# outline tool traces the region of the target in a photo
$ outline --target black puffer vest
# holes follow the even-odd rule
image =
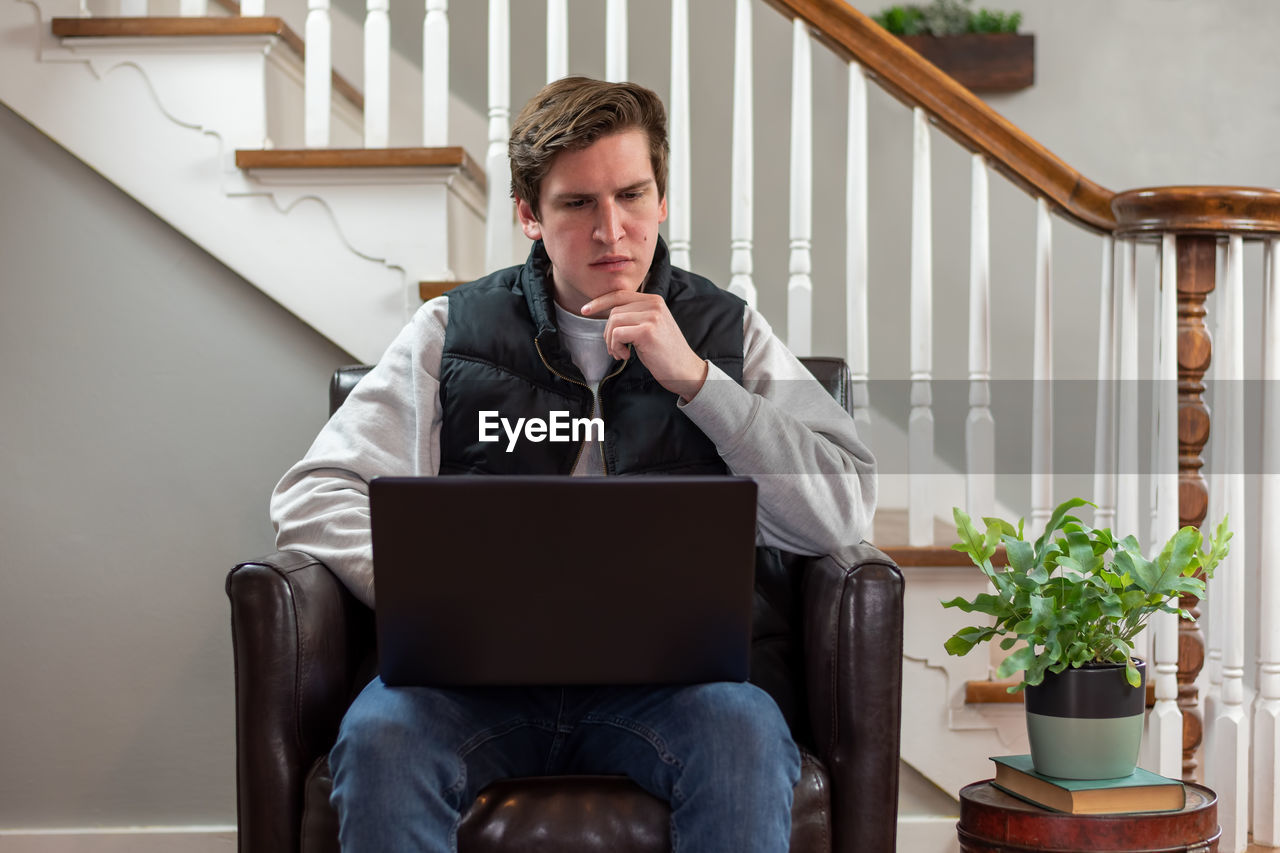
[[[677,396],[662,387],[637,357],[613,362],[600,386],[598,413],[593,393],[560,343],[552,300],[549,259],[541,242],[536,242],[524,266],[505,269],[450,291],[448,321],[440,371],[441,431],[441,474],[569,475],[575,467],[582,443],[521,440],[514,452],[506,453],[506,436],[499,430],[500,441],[479,441],[479,412],[492,410],[511,421],[519,417],[549,418],[550,411],[567,411],[570,418],[604,417],[604,474],[728,474],[714,444],[676,406]],[[757,548],[751,680],[770,693],[799,737],[806,726],[800,692],[790,675],[801,670],[798,644],[790,626],[798,624],[800,575],[788,569],[789,556],[770,548]],[[666,244],[659,239],[645,291],[662,296],[693,350],[742,383],[744,302],[703,278],[670,265]]]
[[[500,271],[449,292],[449,316],[441,365],[441,474],[571,474],[583,442],[521,441],[516,452],[507,453],[507,440],[480,442],[479,417],[486,410],[513,421],[518,417],[548,419],[551,411],[568,411],[568,418],[604,417],[604,473],[615,475],[644,474],[723,474],[727,471],[713,444],[676,406],[677,396],[660,385],[638,357],[613,362],[600,386],[599,402],[562,346],[555,324],[548,258],[541,242],[537,242],[525,265]],[[742,375],[744,302],[703,278],[670,266],[666,245],[659,239],[645,292],[662,296],[693,350],[740,383]]]

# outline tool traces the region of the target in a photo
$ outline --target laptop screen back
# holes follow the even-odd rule
[[[370,488],[380,671],[388,685],[466,685],[689,683],[746,679],[749,673],[757,486],[748,479],[721,477],[576,478],[562,477],[474,477],[376,478]]]

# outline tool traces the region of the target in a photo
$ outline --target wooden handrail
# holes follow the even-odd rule
[[[802,18],[813,30],[813,35],[846,60],[856,60],[890,94],[910,106],[920,106],[930,115],[937,127],[971,152],[984,154],[990,166],[1034,197],[1044,198],[1063,215],[1089,230],[1112,234],[1117,223],[1111,209],[1113,192],[1087,179],[968,90],[866,16],[842,0],[766,0],[789,19]]]
[[[1117,235],[1128,237],[1173,232],[1181,234],[1241,234],[1245,236],[1272,237],[1280,233],[1280,192],[1274,190],[1234,187],[1163,187],[1131,190],[1116,194],[1112,205],[1117,217]]]

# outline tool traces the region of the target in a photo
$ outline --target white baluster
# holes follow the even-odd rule
[[[753,73],[752,0],[736,0],[735,15],[734,78],[732,147],[731,244],[731,276],[729,290],[745,300],[754,308],[758,295],[753,280]]]
[[[1133,534],[1141,539],[1142,534],[1139,519],[1138,429],[1139,425],[1138,392],[1138,346],[1140,330],[1139,305],[1136,272],[1136,242],[1123,239],[1120,243],[1120,296],[1118,322],[1120,330],[1118,408],[1116,530],[1123,535]]]
[[[1048,520],[1053,504],[1052,461],[1053,448],[1052,345],[1052,225],[1047,201],[1041,197],[1037,202],[1037,229],[1033,339],[1031,529],[1038,532]]]
[[[148,13],[148,5],[147,0],[119,0],[119,15],[123,17],[145,17]]]
[[[1149,502],[1149,517],[1148,522],[1149,542],[1153,544],[1166,542],[1169,534],[1162,534],[1159,525],[1158,488],[1160,480],[1158,474],[1161,464],[1159,435],[1160,423],[1160,410],[1158,397],[1161,359],[1160,310],[1162,303],[1156,302],[1157,327],[1152,339],[1151,369],[1154,380],[1153,387],[1156,392],[1152,397],[1150,434],[1153,440],[1149,443],[1149,468],[1151,475],[1148,480]],[[1153,293],[1162,294],[1165,255],[1163,240],[1157,252],[1157,263],[1154,269]]]
[[[990,323],[989,299],[990,289],[990,243],[988,175],[985,159],[979,154],[973,154],[971,164],[971,223],[969,294],[969,411],[966,422],[966,505],[971,516],[975,518],[995,513],[995,475],[994,422],[991,410]]]
[[[606,13],[606,79],[610,82],[625,82],[628,78],[628,45],[627,0],[607,0]]]
[[[1133,535],[1141,544],[1151,530],[1141,522],[1139,509],[1141,478],[1138,458],[1140,420],[1139,407],[1139,340],[1145,324],[1139,313],[1139,300],[1137,280],[1137,245],[1135,240],[1121,240],[1120,245],[1120,262],[1119,303],[1117,313],[1120,336],[1118,350],[1120,379],[1117,390],[1118,399],[1116,531],[1122,535]],[[1151,651],[1151,631],[1145,630],[1135,639],[1135,653],[1152,664],[1147,677],[1154,679],[1154,658]],[[1150,738],[1143,743],[1144,755],[1148,750]]]
[[[797,17],[793,24],[793,48],[790,177],[790,249],[787,314],[788,346],[798,357],[811,355],[811,311],[812,285],[811,281],[812,129],[811,43],[806,23]]]
[[[913,111],[913,179],[910,287],[911,311],[910,367],[911,385],[908,431],[908,543],[914,547],[933,544],[934,508],[932,498],[932,487],[935,425],[932,407],[931,371],[932,314],[931,151],[928,120],[924,109],[917,107]]]
[[[670,127],[670,148],[668,178],[669,214],[668,229],[671,264],[688,270],[691,265],[691,196],[690,92],[688,26],[688,0],[672,0]]]
[[[179,9],[179,15],[183,17],[204,17],[208,15],[208,4],[207,0],[180,0]],[[242,2],[241,9],[241,15],[247,17],[248,15]],[[261,16],[261,10],[257,13]]]
[[[331,83],[332,68],[331,51],[331,25],[329,0],[308,0],[308,12],[305,24],[305,39],[307,47],[304,68],[305,94],[305,127],[304,138],[306,146],[312,148],[329,146],[330,137]]]
[[[240,16],[245,17],[260,17],[265,15],[265,0],[243,0],[240,5]]]
[[[1204,702],[1204,762],[1206,783],[1213,787],[1217,763],[1217,747],[1214,741],[1216,729],[1215,721],[1222,712],[1223,645],[1226,630],[1224,623],[1226,616],[1224,595],[1219,586],[1220,570],[1218,575],[1206,585],[1207,601],[1206,663],[1209,685]],[[1223,398],[1216,391],[1222,385],[1224,356],[1217,352],[1213,352],[1207,374],[1207,403],[1214,420],[1211,427],[1205,468],[1209,494],[1206,520],[1213,521],[1224,516],[1225,480],[1218,472],[1225,454],[1225,430],[1216,428],[1218,407]],[[1218,297],[1213,307],[1208,309],[1207,324],[1212,326],[1211,341],[1223,341],[1227,336],[1221,304],[1226,287],[1226,244],[1218,243],[1215,250],[1216,259],[1215,280],[1218,286]]]
[[[1223,830],[1219,849],[1228,853],[1239,853],[1247,848],[1247,832],[1249,735],[1248,718],[1244,706],[1244,652],[1246,537],[1240,534],[1232,540],[1230,553],[1220,566],[1216,586],[1224,599],[1222,708],[1215,722],[1214,742],[1217,762],[1212,776],[1219,796],[1219,822]],[[1243,392],[1244,374],[1243,240],[1239,235],[1229,237],[1227,270],[1222,311],[1225,334],[1217,340],[1218,357],[1224,359],[1220,385],[1215,391],[1215,400],[1221,398],[1213,426],[1224,433],[1224,458],[1220,461],[1219,474],[1225,481],[1225,510],[1237,530],[1242,529],[1246,511],[1244,481],[1243,422],[1245,413]]]
[[[1280,239],[1270,239],[1264,248],[1264,283],[1263,368],[1264,401],[1261,491],[1258,518],[1262,520],[1260,535],[1258,610],[1259,615],[1260,673],[1253,722],[1253,839],[1255,844],[1280,847],[1280,618],[1280,587],[1276,575],[1280,570],[1280,533],[1275,522],[1280,516],[1280,442],[1275,435],[1280,427],[1280,257]],[[1240,517],[1231,523],[1236,530],[1244,528]]]
[[[1155,363],[1153,407],[1157,412],[1152,479],[1156,486],[1156,520],[1152,528],[1151,558],[1155,559],[1163,545],[1178,529],[1177,363],[1177,313],[1175,236],[1167,233],[1163,237],[1160,257],[1159,326],[1155,338],[1158,343],[1158,358]],[[1182,715],[1177,705],[1178,633],[1177,616],[1159,612],[1149,623],[1155,635],[1154,685],[1156,701],[1148,719],[1148,730],[1157,772],[1175,778],[1182,776]]]
[[[546,77],[548,83],[568,75],[568,17],[567,0],[547,0],[547,56]]]
[[[448,13],[448,0],[426,0],[423,28],[423,125],[422,146],[427,147],[441,147],[449,145],[449,85],[450,28]]]
[[[390,77],[390,33],[389,0],[366,0],[367,9],[364,30],[364,147],[369,148],[387,148],[389,135]]]
[[[850,62],[847,140],[846,239],[846,352],[851,374],[851,387],[855,421],[864,434],[870,425],[869,381],[868,248],[868,197],[867,88],[865,72],[859,63]]]
[[[1111,528],[1115,526],[1116,504],[1116,384],[1118,373],[1118,360],[1116,349],[1118,334],[1114,264],[1114,240],[1109,235],[1102,239],[1102,263],[1100,289],[1098,384],[1096,399],[1095,464],[1093,496],[1097,506],[1094,515],[1094,528]]]
[[[489,0],[489,46],[488,65],[489,135],[486,162],[488,196],[486,230],[485,263],[488,270],[500,269],[513,263],[512,204],[510,198],[510,165],[507,152],[510,106],[509,55],[510,41],[509,0]]]

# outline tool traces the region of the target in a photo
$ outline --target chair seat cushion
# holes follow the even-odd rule
[[[669,807],[622,776],[550,776],[502,780],[483,790],[459,826],[458,847],[464,853],[531,853],[538,851],[565,853],[664,853],[669,850]],[[802,773],[794,793],[791,851],[829,851],[831,847],[830,794],[826,771],[815,757],[802,750]],[[326,758],[319,759],[307,779],[303,820],[302,853],[338,853],[337,818],[328,798],[333,784]]]

